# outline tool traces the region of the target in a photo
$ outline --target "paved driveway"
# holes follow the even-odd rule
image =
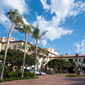
[[[51,75],[39,76],[39,78],[37,79],[32,79],[22,80],[18,80],[6,82],[0,83],[0,85],[85,85],[85,78],[83,77],[65,77],[65,74],[54,74],[56,75]]]

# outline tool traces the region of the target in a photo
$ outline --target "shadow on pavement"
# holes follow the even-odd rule
[[[85,77],[65,77],[67,78],[63,80],[70,81],[74,82],[74,84],[68,84],[71,85],[85,85]]]

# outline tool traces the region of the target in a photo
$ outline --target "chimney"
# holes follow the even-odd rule
[[[27,42],[32,45],[34,44],[31,42]]]
[[[5,37],[1,37],[1,41],[3,42],[7,42],[7,38]],[[15,38],[11,37],[10,41],[15,41]]]
[[[69,53],[66,53],[66,55],[69,55]]]

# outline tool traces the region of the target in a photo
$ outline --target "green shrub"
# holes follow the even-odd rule
[[[15,77],[13,78],[12,78],[0,79],[0,82],[9,81],[18,80],[29,79],[34,79],[39,77],[22,77],[24,78],[20,77]]]
[[[4,78],[10,78],[21,77],[22,75],[22,73],[20,72],[16,73],[18,72],[6,72],[8,73],[4,73]],[[24,73],[24,77],[33,77],[34,75],[34,73],[26,72]]]
[[[66,75],[66,77],[85,77],[85,75]]]
[[[34,73],[29,72],[25,72],[24,75],[24,77],[33,77],[34,75]]]
[[[18,72],[18,77],[21,77],[22,76],[22,72]]]
[[[0,82],[4,82],[4,79],[0,79]]]
[[[18,73],[16,72],[7,72],[9,73],[5,73],[4,77],[9,78],[14,77],[18,77]]]

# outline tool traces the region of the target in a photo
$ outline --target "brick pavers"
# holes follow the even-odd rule
[[[0,85],[85,85],[85,78],[83,77],[65,77],[65,74],[54,74],[56,75],[51,75],[39,76],[39,78],[37,79],[32,79],[22,80],[18,80],[6,82],[0,83]]]

